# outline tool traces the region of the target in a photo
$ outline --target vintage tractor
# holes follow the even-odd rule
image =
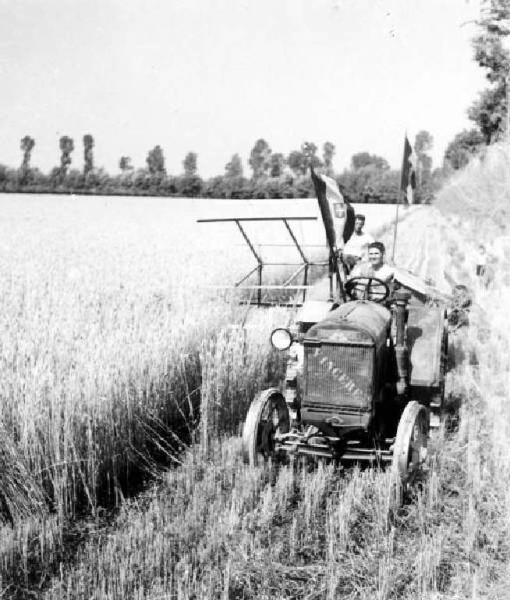
[[[437,424],[441,416],[447,363],[448,326],[446,298],[408,272],[396,269],[391,288],[381,279],[356,277],[348,280],[342,270],[336,243],[338,232],[334,230],[327,178],[312,173],[330,251],[329,298],[304,300],[291,329],[278,328],[271,335],[272,346],[288,353],[286,378],[281,387],[261,391],[251,404],[243,427],[243,452],[246,461],[253,465],[270,458],[305,455],[349,463],[390,464],[404,491],[415,478],[426,457],[430,423]],[[336,293],[330,293],[336,280]]]
[[[251,404],[243,427],[243,450],[246,461],[253,465],[278,456],[306,455],[353,463],[391,464],[403,487],[410,485],[426,457],[430,419],[437,420],[441,412],[446,366],[447,329],[445,307],[440,301],[422,301],[403,288],[391,294],[385,282],[375,279],[355,278],[347,282],[345,291],[350,300],[337,306],[326,301],[307,301],[301,308],[291,329],[275,329],[270,338],[275,349],[288,351],[286,379],[281,387],[261,391]]]
[[[252,272],[258,276],[257,284],[246,288],[257,292],[256,304],[265,305],[263,292],[290,288],[302,295],[298,304],[295,295],[292,304],[300,306],[292,326],[273,330],[270,343],[278,350],[288,352],[285,380],[279,386],[260,392],[251,403],[244,423],[242,440],[244,459],[253,466],[264,460],[293,456],[309,456],[346,463],[364,463],[384,466],[390,464],[403,489],[411,484],[426,458],[429,427],[439,421],[443,402],[447,351],[447,299],[436,290],[408,272],[397,269],[391,286],[376,278],[348,278],[336,244],[345,229],[347,212],[335,182],[312,172],[329,249],[328,276],[312,286],[308,278],[308,269],[313,263],[306,258],[286,218],[281,218],[300,254],[303,263],[293,275],[304,273],[303,285],[294,285],[289,277],[283,286],[264,286],[262,280],[263,262],[243,229],[242,219],[233,219],[258,262],[257,267],[236,285],[244,284]]]

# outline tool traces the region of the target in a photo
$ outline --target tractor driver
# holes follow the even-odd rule
[[[368,244],[368,262],[362,262],[356,265],[350,275],[350,278],[359,277],[374,277],[381,280],[386,283],[390,283],[392,281],[394,274],[394,269],[385,263],[385,245],[381,242],[376,241]]]

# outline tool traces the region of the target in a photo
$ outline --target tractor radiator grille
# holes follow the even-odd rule
[[[304,409],[326,410],[337,409],[342,407],[357,409],[370,409],[371,403],[373,372],[374,351],[373,347],[322,344],[321,346],[305,346],[305,391],[302,405]]]

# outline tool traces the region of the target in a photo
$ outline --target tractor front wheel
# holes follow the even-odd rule
[[[404,495],[413,483],[427,456],[427,446],[429,427],[429,422],[427,410],[424,406],[415,401],[410,401],[406,406],[401,416],[398,426],[393,451],[392,470],[395,477],[396,493],[396,503],[402,505]]]
[[[243,457],[246,463],[255,466],[262,461],[266,461],[274,455],[275,445],[275,434],[280,433],[288,433],[290,426],[289,411],[284,397],[278,389],[272,388],[261,392],[254,398],[251,404],[244,424],[242,437]]]

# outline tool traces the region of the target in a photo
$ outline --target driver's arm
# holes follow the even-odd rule
[[[361,268],[362,263],[357,263],[352,270],[349,275],[349,279],[357,277],[363,277],[364,275],[362,271],[362,266]]]

